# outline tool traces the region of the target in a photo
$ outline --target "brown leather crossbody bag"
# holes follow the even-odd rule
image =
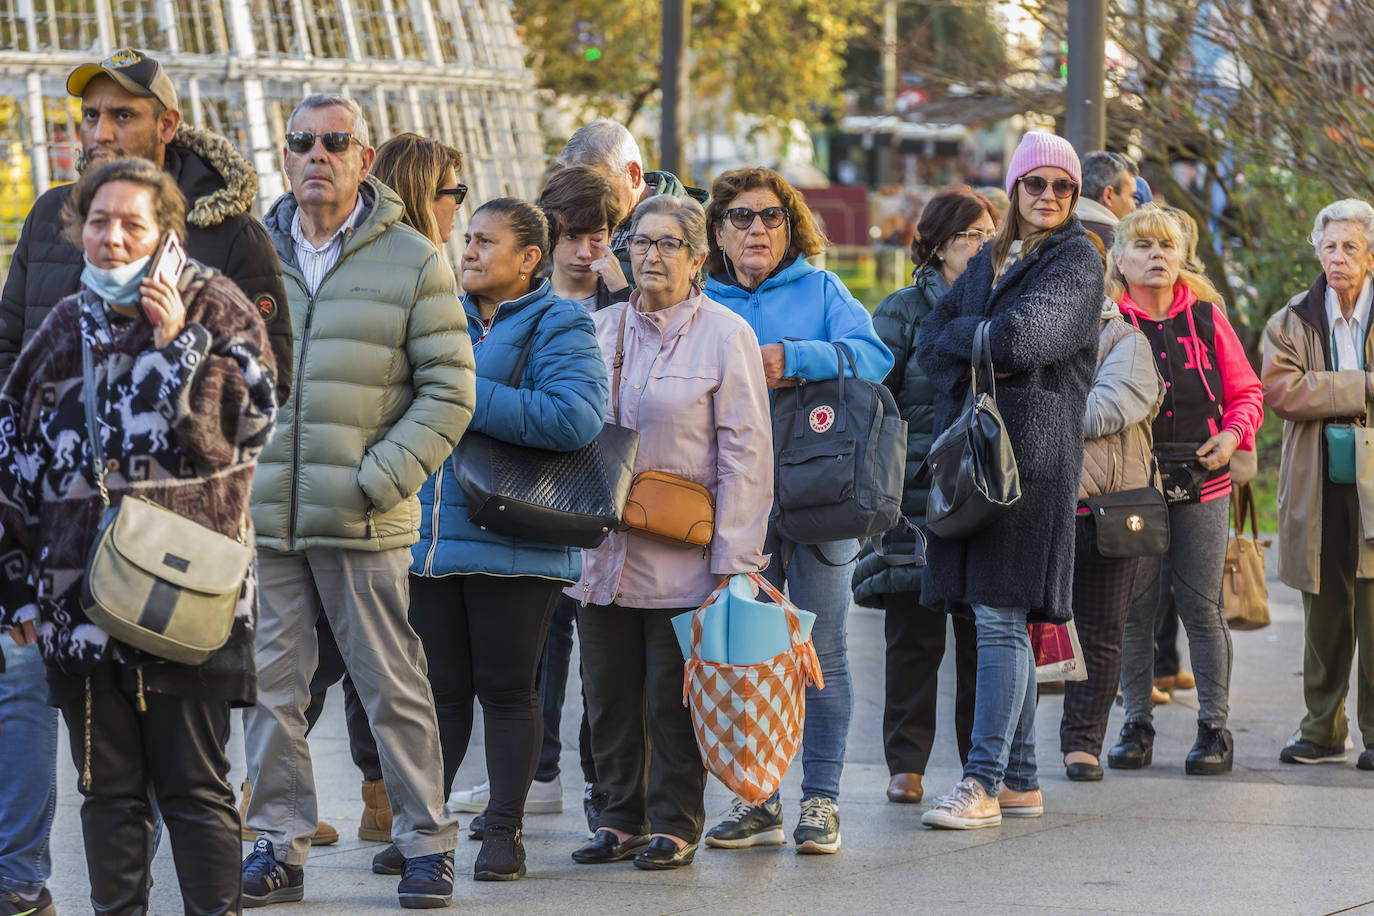
[[[621,529],[642,537],[679,546],[705,548],[710,544],[714,531],[714,496],[707,487],[681,476],[664,471],[646,470],[635,473],[624,510]],[[620,321],[613,367],[612,393],[614,422],[620,424],[619,396],[624,355],[625,325],[631,305],[627,304]]]

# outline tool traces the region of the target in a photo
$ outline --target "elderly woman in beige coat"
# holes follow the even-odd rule
[[[1280,580],[1302,592],[1305,627],[1303,690],[1307,711],[1297,732],[1279,754],[1283,763],[1308,764],[1346,761],[1345,744],[1349,727],[1344,707],[1352,662],[1358,659],[1357,720],[1365,748],[1357,760],[1360,770],[1374,770],[1374,548],[1367,539],[1374,535],[1363,520],[1374,514],[1374,480],[1358,472],[1359,483],[1332,480],[1328,426],[1367,421],[1374,388],[1370,334],[1374,228],[1374,208],[1360,199],[1346,199],[1329,205],[1318,214],[1311,237],[1324,274],[1267,321],[1262,374],[1265,402],[1284,422],[1278,499]],[[1360,448],[1355,458],[1374,462],[1374,455]]]
[[[628,303],[600,310],[593,318],[612,382],[610,419],[640,432],[635,471],[662,471],[692,480],[715,494],[714,535],[705,549],[650,540],[634,532],[613,532],[599,548],[583,552],[583,578],[565,592],[578,600],[583,679],[599,786],[609,795],[598,832],[572,855],[582,865],[630,859],[644,869],[672,869],[692,862],[703,827],[705,774],[689,713],[682,703],[684,660],[669,618],[698,606],[729,575],[763,571],[769,560],[762,552],[773,495],[773,453],[767,389],[757,338],[743,318],[704,295],[695,284],[707,252],[705,214],[695,201],[662,195],[644,201],[633,214],[628,246],[637,289]]]

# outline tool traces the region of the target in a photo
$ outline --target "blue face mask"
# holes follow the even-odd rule
[[[140,301],[140,287],[144,273],[151,256],[146,256],[137,260],[109,269],[99,268],[86,259],[80,282],[108,304],[120,306],[134,306]]]

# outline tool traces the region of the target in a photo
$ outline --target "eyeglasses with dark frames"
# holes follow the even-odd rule
[[[466,185],[460,184],[451,188],[441,188],[436,191],[436,197],[446,196],[450,196],[454,198],[455,204],[462,204],[469,189]]]
[[[1044,194],[1047,187],[1051,188],[1056,199],[1062,199],[1069,198],[1078,188],[1078,184],[1071,179],[1063,178],[1050,181],[1040,176],[1024,176],[1018,181],[1032,196],[1039,197]]]
[[[285,137],[287,148],[295,154],[304,154],[310,152],[318,139],[326,151],[332,154],[340,154],[347,150],[353,141],[363,145],[352,133],[345,131],[332,131],[319,134],[308,131],[293,131],[287,133]]]
[[[686,243],[684,239],[671,236],[666,236],[656,239],[652,239],[646,236],[636,234],[629,239],[629,248],[632,254],[642,256],[647,254],[652,247],[657,247],[661,256],[673,256],[682,250]]]
[[[747,230],[752,226],[756,217],[762,219],[764,227],[771,229],[778,228],[787,220],[787,213],[784,207],[778,206],[770,206],[757,211],[743,207],[728,208],[723,215],[736,229]]]

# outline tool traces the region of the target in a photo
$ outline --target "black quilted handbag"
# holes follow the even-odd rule
[[[467,502],[469,520],[483,528],[514,537],[580,548],[596,548],[619,526],[630,487],[639,439],[638,431],[607,422],[593,443],[569,452],[552,451],[509,443],[477,432],[466,432],[450,458],[452,469]],[[535,337],[533,328],[508,383],[518,388]]]

